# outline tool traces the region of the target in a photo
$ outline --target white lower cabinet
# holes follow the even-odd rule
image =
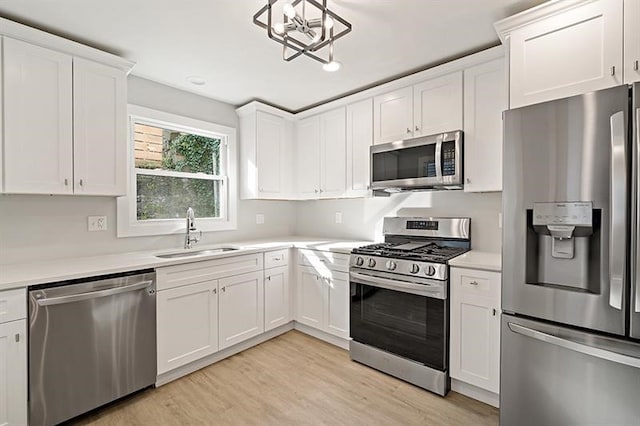
[[[158,375],[211,354],[218,350],[218,297],[217,293],[218,281],[212,280],[204,282],[165,290],[157,292],[157,315]]]
[[[451,317],[450,340],[450,373],[452,378],[462,381],[494,393],[499,393],[500,338],[500,300],[501,274],[497,272],[484,271],[460,268],[451,268]]]
[[[265,269],[264,278],[264,322],[265,332],[287,323],[291,320],[290,309],[290,293],[289,270],[288,265],[274,268]]]
[[[264,299],[263,272],[259,271],[220,279],[219,283],[220,294],[219,299],[219,331],[220,349],[226,348],[264,332]]]
[[[300,260],[298,268],[296,288],[297,292],[297,310],[296,321],[306,325],[345,339],[349,337],[349,293],[350,287],[348,273],[348,255],[317,251],[300,250]]]
[[[25,290],[11,290],[0,293],[0,421],[0,425],[14,426],[22,426],[27,424],[27,345],[26,294]]]

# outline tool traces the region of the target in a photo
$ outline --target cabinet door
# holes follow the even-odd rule
[[[281,174],[282,168],[289,166],[282,163],[282,159],[285,139],[285,119],[261,111],[257,111],[256,134],[257,148],[258,190],[261,198],[278,197],[282,192],[282,187]]]
[[[297,288],[298,303],[297,316],[296,320],[302,323],[319,329],[323,329],[324,320],[325,302],[327,298],[326,291],[326,287],[323,280],[316,272],[314,268],[308,267],[299,267],[298,272]]]
[[[72,60],[71,56],[8,38],[4,38],[3,62],[4,74],[3,88],[4,96],[4,154],[5,192],[19,193],[71,194],[73,190],[72,91]]]
[[[451,74],[423,82],[413,87],[414,136],[428,135],[462,129],[463,121],[462,70]]]
[[[640,28],[637,26],[640,21],[640,1],[636,0],[624,0],[624,67],[625,83],[632,83],[640,81]]]
[[[265,331],[267,331],[287,323],[290,321],[290,290],[288,266],[274,268],[265,270],[264,287],[265,325]]]
[[[349,315],[350,293],[350,285],[348,273],[338,272],[333,271],[329,277],[323,279],[328,288],[327,309],[327,318],[326,331],[343,338],[349,338]]]
[[[321,155],[320,159],[321,169],[321,177],[320,196],[326,198],[335,198],[344,195],[346,188],[346,115],[345,108],[343,107],[320,115],[320,139]]]
[[[409,138],[413,136],[413,91],[412,87],[408,87],[374,97],[373,103],[374,107],[374,144],[380,144]]]
[[[218,308],[217,281],[208,281],[156,292],[157,313],[158,375],[218,351]]]
[[[505,59],[499,59],[467,69],[464,72],[464,155],[465,192],[479,192],[502,191],[502,149],[503,145],[502,126],[502,112],[508,108],[507,103],[505,64]]]
[[[500,273],[451,268],[451,349],[450,353],[451,365],[451,377],[485,389],[495,393],[499,393],[500,311]]]
[[[510,41],[510,107],[514,108],[522,106],[584,93],[622,84],[623,17],[621,0],[596,0],[513,31]]]
[[[306,199],[319,197],[320,181],[320,136],[319,119],[317,116],[298,121],[297,127],[297,191],[300,198]]]
[[[219,280],[220,295],[219,306],[219,327],[220,349],[226,348],[264,332],[264,298],[263,271],[224,278]]]
[[[346,138],[346,160],[347,195],[353,197],[369,195],[370,181],[370,147],[373,143],[373,99],[366,99],[366,100],[346,106],[346,127],[347,131]]]
[[[27,350],[26,319],[0,324],[0,425],[23,426],[27,424]]]
[[[127,136],[126,111],[127,102],[126,95],[126,73],[118,69],[78,58],[73,58],[74,150],[74,190],[75,194],[100,195],[124,195],[126,191]]]

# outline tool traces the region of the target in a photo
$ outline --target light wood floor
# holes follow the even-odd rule
[[[406,425],[498,425],[498,410],[454,392],[443,398],[367,367],[351,361],[346,351],[296,331],[292,331],[159,388],[147,390],[77,420],[75,424],[108,425]]]

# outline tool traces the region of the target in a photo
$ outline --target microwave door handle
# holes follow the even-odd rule
[[[626,199],[627,186],[626,163],[627,159],[626,150],[626,129],[624,112],[620,111],[610,116],[611,142],[611,161],[610,166],[611,172],[609,206],[609,273],[610,277],[609,306],[622,311],[623,299],[625,254]]]
[[[437,182],[442,183],[443,182],[442,169],[442,135],[439,135],[437,139],[435,151],[436,174]]]

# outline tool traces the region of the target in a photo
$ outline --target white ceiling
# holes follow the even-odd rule
[[[335,56],[344,65],[338,72],[328,73],[322,70],[321,64],[307,57],[300,57],[290,62],[282,61],[282,46],[267,38],[266,31],[253,24],[252,17],[268,0],[0,0],[0,15],[112,52],[137,62],[132,74],[236,105],[241,105],[253,99],[259,99],[292,111],[296,111],[335,97],[496,44],[499,40],[492,26],[495,21],[541,3],[544,0],[328,0],[328,7],[351,23],[354,30],[335,43]],[[202,76],[208,82],[203,86],[195,86],[187,81],[187,76]]]

